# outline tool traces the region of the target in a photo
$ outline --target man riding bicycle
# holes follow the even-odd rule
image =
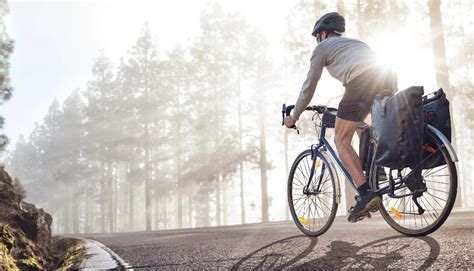
[[[369,212],[372,207],[381,203],[381,197],[375,193],[369,190],[369,185],[363,173],[361,161],[351,144],[353,136],[357,128],[367,117],[376,94],[382,91],[396,92],[397,88],[397,79],[395,74],[386,71],[378,64],[375,52],[366,44],[359,40],[342,37],[341,35],[345,30],[345,18],[336,12],[324,14],[316,23],[312,33],[318,44],[314,50],[311,59],[311,63],[307,78],[303,85],[296,103],[293,114],[284,119],[285,126],[289,128],[294,127],[300,116],[311,101],[324,66],[332,76],[342,82],[345,87],[345,92],[339,104],[335,126],[335,143],[339,156],[355,182],[359,196],[355,205],[349,215],[348,220],[354,222]]]

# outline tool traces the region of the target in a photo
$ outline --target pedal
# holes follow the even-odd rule
[[[374,213],[378,211],[379,210],[377,205],[376,207],[374,207],[368,212],[373,213]]]
[[[356,218],[354,222],[357,222],[366,218],[371,218],[371,216],[370,212],[366,212],[368,213],[364,213],[360,215]]]
[[[366,218],[371,218],[371,216],[370,212],[363,213],[361,214],[357,217],[350,219],[351,212],[353,209],[353,207],[351,207],[349,211],[348,221],[352,223],[353,223],[357,222]]]

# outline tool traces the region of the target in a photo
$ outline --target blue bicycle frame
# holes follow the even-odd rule
[[[320,148],[324,148],[324,150],[328,150],[332,157],[339,167],[352,186],[356,189],[357,187],[354,182],[352,177],[341,161],[337,156],[334,150],[328,141],[325,137],[327,127],[323,124],[322,124],[319,138],[319,142],[316,146],[312,145],[311,148],[312,153],[312,157],[313,162],[309,178],[308,183],[304,189],[304,191],[308,192],[314,175],[315,175],[316,161],[317,155]],[[323,162],[322,170],[322,174],[320,175],[320,179],[316,191],[320,192],[320,188],[325,169],[325,165]],[[370,169],[366,171],[370,173]]]

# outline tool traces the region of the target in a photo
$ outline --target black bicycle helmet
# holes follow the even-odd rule
[[[316,37],[317,34],[323,31],[333,32],[337,34],[341,34],[341,33],[345,32],[345,20],[343,16],[336,12],[332,12],[324,15],[316,22],[314,27],[313,30],[312,35]]]

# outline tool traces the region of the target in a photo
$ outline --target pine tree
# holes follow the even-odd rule
[[[39,128],[37,140],[40,156],[39,158],[41,162],[40,167],[40,171],[37,178],[42,182],[42,190],[36,191],[39,195],[52,194],[51,198],[48,199],[50,206],[56,205],[52,211],[53,218],[54,216],[59,224],[60,232],[71,232],[71,222],[69,218],[67,206],[63,203],[67,200],[67,194],[58,192],[65,189],[65,162],[63,156],[65,150],[56,146],[63,144],[63,132],[62,128],[63,118],[59,102],[55,99],[50,106],[47,114],[44,118],[42,124]]]
[[[9,59],[13,51],[13,42],[9,36],[6,32],[5,25],[3,21],[3,17],[8,13],[8,8],[6,0],[0,0],[0,106],[11,97],[13,90],[10,84],[9,73],[9,66],[10,64]],[[8,139],[6,135],[0,134],[0,152],[8,142]],[[0,114],[0,133],[3,129],[4,119]]]
[[[115,88],[112,62],[102,54],[95,59],[92,70],[92,80],[89,82],[87,90],[83,93],[87,103],[84,113],[85,117],[85,122],[84,124],[87,144],[84,151],[89,158],[90,162],[90,166],[94,167],[100,172],[96,178],[95,181],[100,183],[100,196],[99,200],[100,210],[100,231],[105,232],[107,228],[107,222],[110,220],[111,210],[107,210],[107,203],[110,196],[111,181],[112,138],[115,133],[112,121],[113,95]]]
[[[220,152],[220,148],[223,144],[223,120],[225,117],[225,98],[229,80],[229,75],[226,71],[230,69],[228,60],[228,56],[225,52],[226,42],[222,26],[225,25],[225,15],[221,5],[213,4],[208,12],[204,12],[201,16],[201,35],[197,40],[191,52],[198,68],[196,76],[200,84],[197,86],[200,90],[196,95],[195,100],[203,112],[199,112],[199,121],[195,124],[199,125],[199,136],[201,137],[203,157],[205,157],[205,163],[211,164],[215,167],[210,168],[209,178],[203,179],[204,182],[214,182],[215,191],[216,213],[216,224],[221,226],[222,220],[221,198],[222,176],[220,169],[221,165]],[[201,185],[209,186],[209,183],[205,184],[201,182]],[[204,222],[208,223],[209,219],[207,217]],[[205,211],[201,214],[208,216]],[[207,199],[201,199],[207,202]],[[206,203],[205,208],[208,208]]]
[[[174,144],[174,159],[176,166],[175,170],[176,182],[175,187],[177,204],[176,209],[176,223],[178,228],[183,227],[184,212],[183,199],[187,186],[189,186],[189,182],[185,183],[183,176],[184,167],[183,166],[183,159],[186,154],[186,135],[190,134],[189,128],[191,123],[189,119],[190,110],[195,110],[195,108],[189,106],[190,98],[184,93],[189,93],[191,86],[191,80],[193,71],[191,66],[186,59],[186,51],[178,45],[171,52],[167,54],[167,61],[163,63],[164,76],[164,89],[166,89],[172,94],[173,98],[170,102],[170,107],[173,108],[172,117],[173,126],[172,127],[172,136]],[[189,194],[187,198],[192,198]]]
[[[267,129],[266,122],[268,97],[266,93],[271,85],[275,80],[274,74],[272,70],[272,63],[267,55],[267,51],[268,43],[259,32],[255,32],[253,40],[256,50],[256,60],[254,64],[255,78],[255,84],[256,107],[259,131],[259,153],[258,166],[260,170],[261,188],[261,208],[262,222],[268,222],[270,219],[269,211],[270,203],[270,198],[268,194],[268,171],[271,169],[270,164],[267,158]]]
[[[83,196],[83,177],[87,169],[86,165],[82,163],[83,159],[82,155],[84,143],[83,110],[83,105],[80,97],[78,91],[74,91],[64,102],[62,110],[62,125],[61,123],[62,137],[61,144],[63,152],[62,157],[64,162],[62,170],[63,170],[64,181],[69,195],[69,198],[65,200],[68,205],[68,212],[72,217],[72,233],[79,233],[79,220],[80,196]]]
[[[135,186],[143,180],[143,176],[142,171],[138,165],[141,158],[141,154],[139,142],[139,132],[141,128],[140,124],[136,121],[137,117],[137,107],[136,90],[135,88],[137,83],[134,69],[122,60],[118,69],[116,83],[120,98],[118,105],[118,111],[115,116],[119,121],[122,129],[118,136],[120,148],[119,149],[120,156],[124,158],[124,168],[125,172],[124,181],[126,187],[127,201],[126,207],[127,219],[126,226],[128,230],[134,230],[135,224]]]
[[[159,161],[159,151],[164,145],[163,127],[165,127],[166,117],[165,111],[168,104],[169,98],[167,92],[161,87],[161,75],[160,62],[158,58],[158,53],[151,32],[147,24],[145,24],[138,39],[135,44],[129,52],[129,56],[127,63],[134,79],[135,86],[134,93],[136,96],[136,120],[140,126],[141,133],[138,138],[144,154],[143,158],[144,168],[145,220],[146,230],[151,230],[152,224],[152,218],[151,214],[152,204],[152,188],[157,186],[153,185],[152,172],[153,168],[158,169],[158,165],[154,165],[154,161]],[[158,177],[159,173],[155,171],[153,175]]]

